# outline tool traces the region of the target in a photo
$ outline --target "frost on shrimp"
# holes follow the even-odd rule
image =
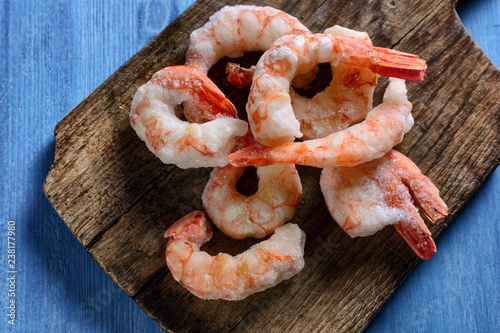
[[[272,233],[286,222],[292,219],[301,195],[302,187],[298,173],[294,164],[276,164],[257,168],[258,184],[258,190],[250,196],[243,195],[236,190],[236,183],[243,174],[245,167],[240,168],[229,165],[213,170],[209,181],[205,188],[202,198],[204,207],[212,222],[228,236],[238,239],[249,237],[262,238]],[[242,147],[255,143],[252,136],[249,132],[246,137],[242,137],[238,140]]]
[[[413,202],[420,207],[428,218],[433,222],[442,218],[447,215],[447,208],[434,184],[427,178],[411,160],[399,152],[392,150],[382,158],[353,167],[328,166],[323,169],[320,180],[320,185],[329,211],[334,219],[351,237],[366,236],[372,235],[387,225],[394,224],[397,230],[409,245],[420,258],[427,260],[437,251],[429,231]]]
[[[344,65],[362,68],[366,68],[377,74],[412,80],[422,80],[426,67],[425,62],[417,56],[388,49],[374,47],[369,43],[350,37],[337,36],[329,34],[317,34],[304,33],[285,35],[276,41],[272,47],[262,56],[256,66],[248,102],[246,107],[250,126],[258,142],[267,145],[275,145],[286,142],[302,137],[300,130],[300,124],[294,114],[289,93],[291,80],[303,71],[307,71],[316,64],[329,62],[336,67],[341,61]]]
[[[135,95],[131,105],[130,118],[131,125],[150,150],[164,163],[175,164],[181,168],[221,166],[228,164],[226,158],[234,146],[236,137],[246,134],[248,127],[246,122],[235,118],[236,110],[232,104],[215,85],[207,77],[193,66],[177,66],[167,67],[156,73],[151,80],[139,88]],[[176,116],[176,107],[185,101],[189,101],[194,104],[200,109],[210,110],[212,120],[206,122],[202,124],[185,122]]]
[[[204,251],[200,251],[200,247],[212,237],[212,229],[203,212],[195,211],[182,218],[171,226],[165,233],[165,237],[170,237],[166,249],[166,261],[173,278],[198,297],[206,299],[240,300],[252,294],[272,287],[284,280],[289,279],[304,268],[304,256],[305,234],[296,224],[287,224],[277,229],[269,239],[256,244],[244,252],[234,257],[223,252],[213,257]]]
[[[192,32],[190,39],[190,44],[186,56],[186,64],[199,68],[203,73],[207,74],[209,69],[219,60],[226,56],[235,58],[243,56],[243,52],[258,51],[265,51],[270,48],[275,40],[287,33],[298,31],[310,31],[294,17],[275,8],[244,5],[236,6],[226,6],[214,14],[204,26]]]
[[[412,106],[406,96],[405,81],[398,79],[390,78],[390,82],[386,90],[382,103],[369,112],[365,120],[344,130],[331,134],[323,138],[298,142],[288,142],[271,147],[255,146],[242,149],[229,155],[228,160],[231,165],[238,166],[263,166],[275,163],[291,163],[317,167],[322,167],[333,165],[354,166],[381,157],[402,141],[404,134],[410,130],[413,124],[413,118],[411,114]]]

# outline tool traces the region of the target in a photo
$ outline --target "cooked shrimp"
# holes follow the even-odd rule
[[[295,116],[299,122],[303,139],[317,139],[346,128],[364,119],[366,115],[372,108],[373,92],[377,83],[377,75],[367,68],[348,66],[341,61],[337,64],[330,64],[332,72],[332,79],[330,83],[324,90],[309,98],[300,95],[292,87],[299,88],[311,82],[313,78],[297,77],[292,82],[290,89],[291,104]],[[228,61],[226,69],[228,82],[239,88],[251,85],[253,77],[255,65],[248,69]],[[352,37],[372,45],[371,40],[366,32],[360,32],[336,25],[325,30],[324,34],[332,34],[337,36]],[[314,75],[315,71],[309,74]]]
[[[331,165],[338,165],[351,166],[363,163],[383,156],[402,140],[404,135],[413,126],[413,118],[411,114],[412,106],[406,96],[406,89],[404,80],[391,78],[383,98],[383,102],[368,113],[365,120],[344,130],[331,134],[324,138],[299,142],[289,142],[270,147],[254,146],[242,149],[233,153],[228,156],[229,163],[234,166],[263,166],[275,163],[291,163],[312,166],[320,168]]]
[[[272,287],[284,280],[289,279],[300,271],[304,265],[304,256],[305,234],[296,224],[287,224],[277,229],[269,239],[256,244],[244,252],[234,257],[223,252],[213,257],[204,251],[200,251],[200,247],[212,237],[212,229],[203,212],[195,211],[182,218],[171,226],[165,233],[165,237],[170,237],[166,249],[166,261],[173,278],[198,297],[206,299],[240,300],[252,294]]]
[[[397,230],[417,255],[421,258],[427,260],[437,251],[429,231],[413,202],[417,204],[429,218],[433,222],[442,218],[447,215],[447,206],[440,197],[438,190],[429,178],[423,175],[419,169],[411,160],[401,153],[393,150],[381,158],[353,167],[328,166],[323,169],[320,180],[320,185],[329,211],[337,223],[352,237],[372,235],[385,226],[394,224]]]
[[[315,139],[324,137],[334,132],[346,129],[350,126],[363,120],[372,108],[373,93],[377,83],[377,75],[368,68],[348,66],[341,60],[338,64],[330,63],[332,74],[332,79],[329,85],[322,91],[310,98],[299,95],[294,89],[290,89],[291,104],[295,115],[300,124],[300,130],[303,135],[301,139]],[[372,45],[371,40],[366,32],[359,32],[336,25],[325,30],[324,34],[332,34],[337,36],[352,37]]]
[[[203,193],[202,200],[205,209],[212,222],[228,236],[238,239],[249,237],[262,238],[274,232],[275,229],[281,226],[292,218],[301,196],[302,188],[299,176],[294,164],[276,164],[257,168],[258,184],[258,190],[250,196],[243,195],[236,190],[236,183],[243,174],[245,167],[240,168],[229,165],[214,169]],[[250,132],[239,140],[240,146],[247,146],[255,143]]]
[[[203,73],[207,74],[209,69],[219,60],[226,56],[234,58],[243,56],[243,52],[258,51],[265,51],[271,47],[275,40],[287,33],[309,31],[297,18],[275,8],[243,5],[226,6],[214,14],[204,26],[192,32],[186,58],[186,64],[199,68]]]
[[[191,66],[172,66],[163,69],[155,74],[150,81],[139,88],[132,102],[130,114],[130,122],[140,138],[145,142],[147,146],[162,162],[175,164],[182,168],[197,167],[222,166],[227,164],[226,158],[234,146],[236,137],[244,135],[248,129],[247,122],[235,118],[236,110],[230,101],[226,99],[223,93],[203,73]],[[202,124],[185,122],[176,116],[176,106],[187,100],[192,101],[201,108],[209,109],[215,119]]]
[[[278,40],[274,44],[260,59],[256,66],[248,102],[246,108],[251,129],[257,141],[266,145],[275,145],[302,137],[300,130],[300,124],[294,114],[289,93],[291,80],[298,74],[304,71],[309,71],[311,67],[319,63],[329,62],[337,65],[341,61],[348,66],[367,68],[378,74],[405,79],[422,80],[426,66],[425,62],[414,55],[404,53],[393,50],[375,47],[358,39],[327,34],[313,34],[303,33],[285,35]]]

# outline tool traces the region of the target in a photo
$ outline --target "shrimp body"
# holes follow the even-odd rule
[[[273,163],[292,163],[323,168],[330,165],[338,165],[351,166],[363,163],[383,156],[402,140],[404,135],[413,126],[413,118],[411,114],[412,106],[406,96],[406,89],[404,80],[390,78],[390,82],[385,92],[382,103],[369,112],[364,121],[341,131],[333,133],[323,138],[298,142],[287,142],[272,147],[254,146],[242,149],[229,155],[228,160],[231,165],[238,166],[246,166],[250,165],[259,166],[269,165]]]
[[[394,224],[397,230],[409,245],[420,258],[427,260],[437,251],[429,230],[420,216],[418,209],[414,206],[413,201],[419,206],[432,222],[440,219],[447,215],[447,206],[440,197],[438,190],[429,178],[423,175],[419,169],[411,160],[401,153],[392,150],[381,158],[353,167],[329,166],[323,169],[320,180],[320,185],[329,211],[334,219],[351,237],[366,236],[372,235],[387,225]]]
[[[266,145],[275,145],[286,142],[302,137],[300,130],[300,123],[296,118],[291,104],[290,89],[290,82],[300,73],[307,72],[318,63],[330,62],[335,66],[341,62],[347,66],[367,68],[375,73],[404,79],[421,80],[426,67],[425,62],[416,56],[388,49],[374,47],[370,44],[355,38],[324,34],[301,33],[285,35],[278,39],[270,49],[263,54],[256,66],[248,102],[246,108],[251,129],[257,141]]]
[[[202,198],[204,207],[212,222],[228,236],[238,239],[249,237],[262,238],[273,233],[279,227],[292,218],[301,196],[302,188],[300,178],[294,164],[276,164],[257,168],[258,188],[254,194],[247,196],[238,192],[236,188],[237,182],[243,174],[245,167],[240,168],[229,165],[213,169],[209,182],[205,188]],[[250,132],[244,145],[255,144]],[[244,137],[238,142],[243,141]]]
[[[196,296],[205,299],[240,300],[252,294],[274,286],[298,273],[304,266],[304,256],[305,234],[296,224],[287,224],[277,229],[269,239],[256,244],[241,254],[234,256],[224,253],[212,256],[199,248],[212,237],[212,229],[203,212],[195,211],[182,218],[171,226],[165,233],[165,237],[169,237],[166,249],[166,261],[173,278],[180,283]]]
[[[244,5],[226,6],[210,17],[209,22],[200,28],[192,32],[190,39],[190,44],[186,56],[186,64],[199,68],[203,73],[207,74],[210,68],[219,60],[226,56],[234,58],[243,56],[243,52],[258,51],[265,51],[271,47],[274,41],[285,34],[293,32],[310,31],[293,16],[274,8]]]
[[[234,146],[236,137],[245,134],[248,129],[246,121],[236,119],[236,110],[232,104],[216,86],[211,80],[193,66],[169,66],[154,74],[151,80],[138,89],[131,104],[130,121],[138,136],[145,142],[147,146],[162,162],[175,164],[182,168],[217,166],[222,166],[228,164],[226,158]],[[209,110],[211,114],[209,119],[213,119],[202,124],[192,123],[179,119],[176,114],[176,107],[185,101],[189,101],[201,109]]]

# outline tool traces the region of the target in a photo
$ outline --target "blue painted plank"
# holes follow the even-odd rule
[[[53,130],[58,121],[193,2],[189,1],[149,0],[33,1],[2,0],[0,4],[0,112],[4,116],[0,129],[0,235],[2,242],[0,261],[3,272],[0,280],[0,332],[161,332],[161,328],[113,283],[64,225],[43,194],[42,185],[54,155]],[[420,332],[425,331],[448,332],[496,332],[500,326],[499,236],[500,214],[500,172],[498,168],[437,241],[438,253],[428,262],[422,262],[396,292],[369,327],[367,332]],[[459,12],[468,30],[490,58],[498,65],[500,61],[500,0],[483,0],[462,3]],[[7,280],[7,233],[9,220],[15,221],[16,278],[15,282],[16,326],[8,325],[9,284]]]
[[[191,2],[149,1],[43,1],[1,1],[0,7],[0,107],[4,120],[0,128],[1,173],[0,234],[3,239],[0,263],[7,263],[7,229],[9,220],[15,221],[16,265],[15,299],[6,295],[9,288],[5,266],[0,280],[1,308],[0,332],[160,332],[160,327],[151,319],[124,293],[111,280],[77,241],[57,215],[42,192],[42,185],[53,158],[54,150],[53,130],[58,121],[97,87],[152,38],[184,10]],[[16,300],[16,326],[9,325],[7,318],[9,299]]]

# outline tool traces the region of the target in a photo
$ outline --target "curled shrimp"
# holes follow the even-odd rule
[[[277,229],[269,239],[256,244],[241,254],[234,256],[224,253],[212,256],[199,248],[212,237],[212,229],[203,212],[195,211],[182,218],[172,225],[165,233],[165,238],[169,237],[166,249],[166,261],[173,278],[198,297],[206,299],[240,300],[252,294],[272,287],[298,273],[304,266],[304,256],[305,234],[296,224],[287,224]]]
[[[296,75],[311,68],[319,63],[331,62],[335,65],[341,61],[348,66],[367,68],[378,74],[412,80],[422,80],[426,67],[425,62],[417,56],[388,49],[374,47],[370,44],[354,38],[324,34],[301,33],[285,35],[278,39],[270,49],[265,52],[256,65],[248,102],[246,106],[250,126],[255,138],[259,143],[267,145],[275,145],[302,137],[300,130],[300,124],[294,114],[289,93],[290,83]]]
[[[258,146],[253,146],[242,149],[229,155],[228,160],[231,165],[238,166],[263,166],[275,163],[293,163],[323,168],[330,165],[337,165],[352,166],[381,157],[402,141],[404,135],[413,126],[413,118],[411,114],[412,104],[407,100],[405,81],[400,79],[391,78],[385,92],[382,103],[368,113],[365,120],[344,130],[333,133],[323,138],[298,142],[287,142],[272,147]]]
[[[447,207],[439,195],[439,191],[429,178],[423,175],[419,169],[409,158],[393,149],[382,158],[353,167],[328,166],[323,169],[320,180],[320,185],[329,211],[336,222],[352,237],[372,235],[385,226],[394,224],[397,230],[417,255],[427,261],[437,251],[430,232],[421,217],[418,210],[411,202],[415,202],[432,222],[439,220],[447,215]]]
[[[301,139],[315,139],[324,137],[334,132],[342,130],[364,119],[366,115],[372,108],[373,92],[377,83],[377,75],[367,68],[348,66],[341,61],[337,64],[331,63],[332,79],[328,86],[322,91],[309,98],[300,95],[293,88],[299,88],[310,83],[312,78],[296,77],[292,82],[289,93],[294,114],[300,124],[300,130],[303,135]],[[239,88],[251,85],[255,67],[244,68],[229,61],[226,68],[228,82]],[[366,32],[361,32],[336,25],[325,30],[325,34],[355,38],[371,45],[371,40]],[[315,72],[307,72],[314,76]]]
[[[337,63],[330,63],[332,79],[328,86],[322,91],[309,98],[299,95],[294,89],[290,89],[291,104],[295,115],[300,124],[300,130],[303,135],[301,139],[315,139],[324,137],[334,132],[346,129],[350,126],[363,120],[372,108],[373,98],[373,93],[377,83],[377,75],[368,68],[349,66],[341,60]],[[360,32],[335,25],[325,30],[324,33],[338,36],[351,37],[372,45],[371,40],[366,32]]]
[[[186,56],[186,64],[199,68],[203,73],[207,74],[210,68],[219,60],[226,56],[234,58],[243,56],[243,52],[258,51],[265,51],[271,47],[275,40],[287,33],[309,31],[297,18],[275,8],[243,5],[226,6],[214,14],[204,26],[192,32],[190,39],[190,44]]]
[[[138,136],[145,142],[147,146],[162,162],[175,164],[182,168],[217,166],[227,165],[227,156],[231,151],[236,141],[236,137],[244,135],[249,128],[245,121],[236,119],[236,109],[211,80],[198,70],[191,66],[180,65],[167,67],[154,74],[151,80],[138,89],[131,104],[130,121]],[[176,106],[188,100],[197,105],[201,109],[210,110],[212,120],[202,124],[185,122],[176,116]]]
[[[279,227],[292,218],[301,196],[302,186],[294,164],[276,164],[257,168],[258,184],[258,189],[254,194],[247,196],[238,192],[236,188],[237,182],[243,174],[245,167],[240,168],[229,165],[222,167],[214,168],[202,196],[203,205],[212,222],[228,236],[238,239],[249,237],[262,238],[273,233]],[[247,146],[255,143],[249,131],[247,135],[238,140],[237,146]]]
[[[236,6],[226,6],[211,16],[206,24],[190,34],[190,43],[187,51],[185,64],[198,68],[202,73],[207,74],[209,70],[216,62],[224,57],[242,57],[244,52],[257,51],[266,51],[276,39],[287,33],[298,33],[309,30],[294,17],[280,10],[270,7],[238,5]],[[183,105],[186,119],[191,122],[203,122],[204,117],[199,114],[210,115],[209,111],[202,109],[196,104],[187,100]],[[241,79],[238,75],[234,77]]]
[[[265,51],[271,47],[274,41],[283,35],[289,33],[298,34],[309,31],[298,19],[280,10],[270,7],[242,5],[226,6],[211,16],[208,22],[200,28],[192,32],[186,56],[186,64],[196,67],[206,74],[215,63],[224,57],[234,58],[243,56],[244,52],[259,51]],[[247,70],[232,63],[228,63],[228,80],[240,88],[251,83],[253,70]],[[190,102],[185,102],[184,106],[186,118],[191,122],[202,122],[198,115],[207,111],[202,111]],[[304,86],[314,78],[316,68],[314,67],[307,73],[300,74],[293,82],[299,87]]]

